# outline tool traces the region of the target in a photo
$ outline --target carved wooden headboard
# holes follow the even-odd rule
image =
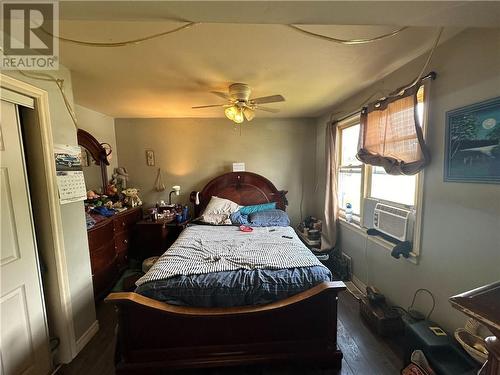
[[[217,177],[210,181],[199,193],[199,205],[195,205],[196,193],[198,192],[193,191],[190,197],[190,201],[194,204],[196,217],[202,213],[212,196],[228,199],[237,203],[243,206],[272,202],[276,202],[279,209],[285,210],[288,203],[286,197],[287,191],[281,190],[277,190],[273,183],[266,178],[257,174],[249,172],[230,172]]]

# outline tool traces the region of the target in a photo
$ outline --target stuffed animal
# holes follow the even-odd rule
[[[111,183],[116,186],[119,190],[122,190],[127,189],[128,174],[126,169],[122,167],[118,167],[114,169],[114,174],[113,172]]]
[[[114,203],[112,207],[116,209],[118,208],[119,209],[123,208],[123,203],[120,201],[118,201]]]
[[[106,188],[106,195],[111,196],[113,196],[117,195],[118,191],[117,187],[113,184],[108,184]]]
[[[87,199],[90,200],[96,199],[99,198],[99,195],[94,192],[95,191],[90,190],[88,191],[87,192]]]
[[[138,189],[134,188],[129,188],[127,189],[122,191],[122,192],[125,196],[124,200],[124,204],[130,207],[135,207],[143,204],[142,203],[142,202],[138,195]]]

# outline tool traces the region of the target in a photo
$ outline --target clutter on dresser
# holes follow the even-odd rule
[[[99,194],[95,191],[91,190],[87,191],[85,203],[85,210],[87,214],[87,229],[91,229],[104,218],[110,217],[120,212],[142,205],[142,202],[138,195],[138,189],[133,188],[129,188],[120,192],[116,186],[111,183],[106,186],[105,190],[106,194]]]
[[[135,188],[128,188],[122,191],[123,196],[124,194],[123,202],[126,206],[130,207],[134,207],[142,205],[142,201],[139,196],[138,194],[139,190]]]
[[[189,210],[188,206],[179,204],[173,205],[167,205],[163,200],[156,203],[156,206],[148,209],[146,212],[146,217],[150,218],[151,221],[156,221],[161,220],[167,223],[169,223],[175,220],[177,223],[181,223],[190,220]]]

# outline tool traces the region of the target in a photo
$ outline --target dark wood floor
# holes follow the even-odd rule
[[[349,292],[342,292],[339,299],[338,343],[344,355],[344,360],[340,371],[327,370],[313,367],[307,368],[285,367],[245,367],[188,371],[179,371],[174,373],[180,375],[228,375],[233,374],[256,375],[314,374],[321,375],[397,375],[403,366],[401,347],[393,342],[382,339],[374,334],[359,318],[357,301]],[[58,374],[71,375],[114,375],[113,358],[114,352],[115,312],[112,306],[102,303],[97,306],[97,314],[101,329],[71,364],[64,366],[59,370]]]

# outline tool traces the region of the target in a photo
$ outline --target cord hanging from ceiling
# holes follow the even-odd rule
[[[120,47],[139,44],[139,43],[162,37],[194,26],[200,24],[196,22],[188,22],[188,23],[174,29],[139,38],[117,42],[94,42],[74,39],[52,34],[46,30],[42,29],[45,33],[62,41],[79,45],[91,47]],[[286,24],[285,26],[304,34],[340,44],[347,45],[357,45],[370,43],[385,39],[397,35],[409,27],[405,26],[385,34],[370,38],[350,39],[339,39],[308,31],[294,24]]]
[[[71,43],[83,46],[94,47],[121,47],[131,45],[137,45],[143,42],[158,38],[187,29],[199,24],[198,22],[185,21],[187,23],[174,29],[139,38],[117,42],[93,42],[68,38],[58,35],[54,35],[43,29],[43,32],[64,42]],[[286,26],[296,31],[315,37],[332,42],[345,45],[357,45],[370,43],[395,36],[409,27],[405,26],[391,32],[371,38],[351,39],[343,39],[335,38],[315,33],[305,30],[294,24],[287,24]],[[18,70],[19,73],[29,78],[39,80],[50,81],[56,83],[64,102],[66,108],[76,128],[78,128],[76,115],[64,91],[64,79],[58,79],[46,73],[28,73]],[[417,79],[411,84],[404,88],[398,93],[393,95],[398,95],[403,91],[417,83],[419,81],[432,58],[434,51],[438,44],[443,28],[440,28],[437,38],[430,52],[427,60]],[[367,100],[371,100],[375,93]]]
[[[45,81],[54,82],[57,86],[61,94],[64,103],[68,113],[69,114],[76,129],[78,129],[77,118],[75,113],[68,99],[64,90],[64,79],[56,78],[46,73],[35,73],[33,72],[27,73],[21,70],[17,70],[20,74],[28,78]]]
[[[419,73],[416,79],[406,86],[386,96],[379,97],[377,101],[384,100],[390,98],[396,97],[401,95],[408,89],[412,87],[418,83],[423,77],[424,72],[427,70],[430,63],[432,59],[434,53],[439,43],[442,34],[444,30],[444,27],[439,28],[439,29],[433,44],[429,52],[427,59]],[[342,121],[360,112],[362,107],[368,104],[380,91],[377,91],[371,95],[364,101],[354,110],[347,112],[348,114],[334,121]],[[334,120],[334,116],[338,115],[342,113],[346,113],[346,111],[333,112],[330,117],[330,121]],[[435,72],[429,75],[430,78],[434,79]]]
[[[92,42],[86,41],[67,38],[59,35],[54,35],[47,31],[42,29],[45,33],[62,41],[79,45],[91,47],[121,47],[131,45],[136,45],[142,42],[147,41],[165,36],[191,27],[199,23],[195,22],[189,22],[189,23],[171,30],[166,31],[159,33],[154,34],[140,38],[118,42]]]
[[[352,39],[343,39],[335,38],[305,30],[305,29],[293,24],[289,24],[285,25],[292,29],[305,34],[311,36],[328,41],[340,44],[347,45],[355,45],[366,44],[392,37],[400,33],[408,28],[408,26],[405,26],[398,29],[385,34],[370,38]]]

